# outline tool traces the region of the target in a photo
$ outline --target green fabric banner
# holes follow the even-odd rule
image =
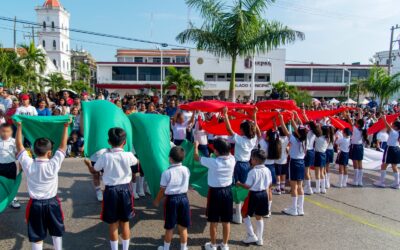
[[[166,115],[135,113],[128,116],[132,126],[133,142],[134,148],[138,157],[151,193],[153,198],[155,198],[160,188],[161,173],[169,167],[170,136],[170,118]]]
[[[127,134],[127,141],[124,150],[128,152],[132,151],[132,128],[129,120],[122,110],[112,103],[104,100],[95,100],[97,101],[82,102],[83,121],[84,133],[84,148],[85,156],[89,157],[101,149],[110,148],[108,141],[108,130],[115,127],[119,127],[125,130]]]
[[[21,182],[22,176],[22,172],[17,175],[17,176],[16,180],[13,180],[0,176],[0,213],[2,213],[10,204],[15,197],[18,191]]]
[[[29,140],[33,144],[36,139],[44,137],[49,139],[54,143],[53,147],[53,151],[56,151],[58,149],[61,142],[61,138],[64,127],[64,124],[68,122],[70,118],[68,115],[64,116],[31,116],[19,115],[15,115],[12,117],[15,122],[22,122],[22,132],[25,138]],[[72,125],[69,128],[69,132],[71,131]]]

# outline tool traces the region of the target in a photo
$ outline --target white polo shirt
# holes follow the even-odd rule
[[[347,137],[343,137],[339,139],[336,142],[337,146],[338,145],[340,152],[343,152],[348,153],[350,149],[350,143],[351,145],[350,139],[349,137],[345,138]]]
[[[249,171],[246,181],[246,185],[250,186],[250,191],[255,191],[255,192],[267,190],[272,183],[272,177],[271,173],[269,169],[263,165],[258,165],[254,167]]]
[[[28,155],[27,151],[23,150],[18,156],[18,159],[27,178],[27,185],[29,196],[33,199],[41,200],[53,198],[57,195],[58,187],[58,173],[61,167],[62,163],[65,158],[65,152],[58,150],[51,159],[46,159],[38,158],[34,160]]]
[[[261,149],[268,155],[268,146],[269,146],[267,141],[265,139],[261,139],[259,142],[260,148]],[[266,159],[264,163],[266,165],[273,165],[275,162],[275,160],[267,159]]]
[[[312,131],[308,131],[307,136],[307,150],[313,150],[314,148],[314,144],[316,137],[316,136]]]
[[[186,139],[186,131],[188,123],[187,121],[181,124],[177,123],[174,124],[172,128],[173,130],[173,138],[176,140],[182,140]]]
[[[114,186],[119,185],[131,183],[130,182],[132,178],[131,166],[136,165],[138,161],[134,155],[130,152],[124,152],[122,148],[112,148],[100,156],[94,167],[95,170],[98,171],[104,170],[103,177],[103,181],[105,185],[110,186]]]
[[[107,149],[101,149],[99,150],[90,156],[90,161],[95,162],[99,161],[98,160],[101,156],[102,155],[109,150]]]
[[[166,188],[165,193],[165,195],[171,195],[182,194],[187,193],[189,185],[189,183],[190,173],[188,168],[184,166],[180,163],[181,164],[173,164],[166,170],[162,173],[161,177],[160,186],[164,188]]]
[[[16,111],[15,115],[20,115],[37,116],[38,114],[36,108],[30,105],[26,107],[24,106],[18,107]]]
[[[377,135],[376,139],[381,142],[387,142],[389,138],[389,134],[385,131],[380,131]]]
[[[301,159],[303,160],[305,156],[305,150],[302,143],[296,137],[292,135],[290,135],[290,139],[289,140],[290,144],[290,148],[289,153],[291,159]]]
[[[351,138],[351,144],[355,144],[358,145],[363,144],[363,142],[362,131],[355,126],[353,126],[353,132]]]
[[[315,143],[315,151],[321,153],[325,153],[327,149],[329,144],[327,138],[324,136],[320,136],[316,138]]]
[[[287,162],[287,155],[288,157],[287,147],[289,143],[289,139],[288,136],[280,136],[280,138],[279,138],[281,142],[282,148],[281,156],[279,160],[275,160],[275,163],[281,165],[286,164]]]
[[[389,137],[387,143],[388,146],[397,147],[399,146],[399,131],[397,131],[393,129],[392,129],[389,134]]]
[[[11,137],[10,138],[6,140],[2,140],[0,137],[0,164],[2,164],[11,163],[16,161],[16,146],[15,139]]]
[[[249,161],[251,156],[251,152],[255,147],[257,144],[257,137],[255,136],[254,138],[250,139],[245,136],[241,136],[234,133],[233,138],[233,139],[235,143],[235,159],[236,161],[247,162]]]
[[[200,160],[201,165],[208,168],[208,186],[216,188],[223,187],[227,187],[233,184],[233,175],[235,164],[235,158],[231,155],[227,156],[220,156],[216,158],[201,157]]]

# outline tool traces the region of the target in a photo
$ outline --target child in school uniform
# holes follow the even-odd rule
[[[326,127],[328,127],[330,135],[330,138],[327,150],[326,151],[326,165],[323,171],[325,178],[325,185],[326,189],[329,189],[331,185],[330,182],[330,168],[331,166],[334,162],[334,138],[335,134],[334,127],[329,125]]]
[[[314,166],[315,154],[314,144],[317,137],[320,136],[316,123],[313,121],[309,121],[307,116],[306,116],[304,112],[303,115],[309,127],[309,131],[307,133],[307,137],[305,145],[306,145],[306,152],[304,160],[305,166],[305,179],[304,190],[305,194],[310,195],[314,194],[313,193],[313,192],[311,184],[311,172],[310,168]]]
[[[251,151],[256,147],[257,143],[257,139],[261,137],[261,132],[258,127],[256,118],[257,108],[254,110],[253,117],[253,121],[244,121],[240,126],[241,133],[244,135],[240,136],[234,132],[231,126],[228,114],[228,109],[225,107],[223,111],[225,124],[229,135],[231,135],[233,140],[235,144],[234,151],[236,163],[235,167],[234,176],[234,182],[239,182],[243,183],[246,181],[247,175],[250,170],[250,161]],[[242,203],[238,203],[235,207],[235,213],[233,217],[233,222],[237,224],[241,224],[242,220],[241,211]]]
[[[187,194],[189,183],[190,173],[187,167],[182,165],[185,155],[185,153],[182,147],[177,146],[170,149],[169,158],[170,164],[169,168],[162,173],[160,184],[160,190],[153,204],[158,207],[161,200],[165,195],[166,197],[164,207],[165,224],[164,225],[165,230],[164,245],[159,247],[158,250],[169,250],[173,235],[173,230],[177,224],[180,237],[180,250],[187,250],[187,241],[188,237],[187,230],[191,223],[190,214],[190,206]]]
[[[131,192],[130,185],[132,178],[131,166],[137,164],[137,160],[131,152],[124,152],[124,147],[126,143],[126,132],[121,128],[111,128],[108,132],[108,142],[112,148],[100,156],[93,168],[96,172],[104,171],[103,176],[103,180],[105,187],[103,198],[103,206],[101,215],[101,219],[106,223],[109,224],[109,231],[111,250],[118,250],[118,232],[119,226],[122,230],[122,240],[123,250],[127,250],[129,248],[130,240],[130,233],[129,220],[134,217],[133,202],[134,198]]]
[[[400,162],[400,142],[399,144],[400,139],[399,135],[400,127],[400,121],[395,121],[391,126],[387,121],[385,116],[383,116],[383,120],[385,124],[388,134],[389,132],[389,137],[387,141],[387,146],[384,152],[381,168],[381,173],[380,180],[373,184],[379,187],[386,187],[385,183],[386,171],[387,167],[391,164],[394,174],[394,181],[391,187],[395,189],[399,189],[400,187],[399,178],[399,174],[397,166]]]
[[[251,154],[251,161],[252,168],[249,172],[246,183],[241,183],[239,182],[236,184],[250,190],[248,196],[245,201],[242,210],[243,221],[246,227],[247,237],[243,242],[247,244],[255,243],[259,246],[263,246],[263,239],[264,225],[263,216],[269,215],[270,207],[267,205],[269,200],[268,190],[270,190],[272,186],[272,178],[270,170],[264,166],[264,162],[267,160],[267,156],[266,152],[260,149],[254,149]],[[256,231],[254,231],[250,218],[255,215],[256,219]]]
[[[103,200],[103,192],[101,188],[101,172],[98,172],[93,169],[93,167],[96,163],[100,156],[106,152],[107,152],[107,149],[101,149],[91,155],[89,159],[85,159],[84,162],[87,167],[92,175],[93,179],[93,183],[95,188],[96,197],[99,202],[102,202]]]
[[[194,155],[195,160],[200,161],[201,165],[208,168],[208,183],[209,189],[207,203],[207,211],[206,213],[208,222],[210,222],[210,234],[211,242],[205,244],[205,250],[217,250],[217,231],[218,223],[222,223],[223,229],[223,241],[220,247],[223,250],[229,250],[228,242],[230,234],[230,225],[233,215],[233,210],[232,179],[235,166],[235,158],[230,153],[231,148],[229,143],[224,139],[218,138],[214,140],[214,153],[217,158],[199,157],[198,142],[195,142]]]
[[[347,168],[349,160],[349,156],[350,146],[351,143],[350,138],[352,133],[350,129],[346,127],[343,131],[342,137],[338,138],[335,143],[338,147],[339,152],[337,156],[336,162],[339,166],[339,181],[337,185],[336,183],[336,187],[341,188],[347,187],[347,183],[348,177]]]
[[[13,132],[12,125],[5,123],[0,126],[0,175],[9,179],[14,180],[16,179],[18,170],[16,162],[16,147],[15,140],[12,136]],[[15,209],[20,209],[20,204],[15,197],[11,203],[11,207]]]
[[[275,171],[277,180],[276,183],[276,187],[274,191],[274,194],[280,195],[285,193],[286,177],[288,173],[288,167],[287,163],[288,157],[288,151],[289,139],[283,132],[282,128],[278,126],[279,137],[279,141],[280,139],[282,149],[281,153],[281,157],[277,160],[275,160]]]
[[[326,159],[327,157],[326,152],[330,141],[333,140],[333,135],[330,134],[330,130],[328,126],[324,126],[320,127],[319,128],[320,124],[317,129],[320,130],[320,136],[317,137],[315,141],[315,158],[314,163],[316,183],[316,187],[314,193],[320,193],[325,194],[326,192],[326,185],[325,178],[324,169],[326,166]]]
[[[46,237],[48,232],[52,237],[55,250],[62,250],[62,236],[65,229],[63,220],[64,219],[60,201],[57,196],[58,186],[58,173],[64,160],[67,147],[68,133],[68,127],[71,122],[65,124],[59,148],[52,157],[53,144],[48,138],[40,138],[35,141],[33,149],[37,158],[34,160],[29,156],[23,145],[22,136],[22,127],[21,123],[17,123],[16,141],[17,154],[17,158],[22,167],[27,179],[27,187],[30,198],[26,209],[26,221],[28,225],[28,233],[29,241],[32,242],[32,250],[41,250],[43,247],[43,241]]]
[[[281,114],[279,114],[280,123],[283,131],[285,135],[289,137],[290,148],[289,153],[290,158],[289,167],[290,184],[291,188],[292,205],[289,207],[284,209],[282,212],[288,215],[295,216],[304,216],[304,195],[303,184],[305,173],[305,167],[304,160],[306,153],[306,148],[307,130],[302,124],[301,120],[295,111],[291,119],[291,124],[294,131],[291,135],[288,131]],[[294,121],[294,116],[295,116],[300,126]]]

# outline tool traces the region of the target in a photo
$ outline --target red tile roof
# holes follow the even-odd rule
[[[46,0],[46,1],[43,6],[46,7],[61,7],[61,5],[59,1],[57,0]]]

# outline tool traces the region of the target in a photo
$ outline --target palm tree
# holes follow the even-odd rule
[[[397,93],[400,89],[400,72],[393,75],[389,75],[387,71],[384,68],[375,66],[371,69],[369,78],[367,82],[366,87],[369,93],[376,97],[381,101],[379,106],[381,111],[384,103],[388,101],[391,96]]]
[[[358,105],[360,101],[360,96],[368,93],[368,80],[366,79],[358,79],[358,80],[350,85],[350,97],[355,98],[356,98],[357,102]],[[346,95],[347,96],[348,91],[349,87],[347,85],[345,89],[342,93]]]
[[[232,6],[228,5],[222,0],[186,0],[188,6],[198,9],[204,21],[201,27],[196,27],[191,23],[189,28],[181,32],[176,38],[179,43],[194,42],[198,50],[204,50],[218,56],[228,56],[232,58],[231,71],[231,79],[229,89],[229,96],[234,102],[235,98],[235,83],[236,61],[239,56],[244,56],[253,55],[259,53],[264,53],[285,44],[291,43],[298,39],[303,40],[305,35],[301,32],[293,30],[276,21],[265,21],[262,16],[268,5],[276,1],[274,0],[236,0]]]
[[[34,43],[32,42],[31,41],[30,45],[21,45],[22,48],[25,49],[26,53],[22,55],[20,59],[26,70],[26,75],[28,87],[29,90],[32,89],[38,88],[38,79],[39,75],[43,74],[46,68],[46,57],[45,53],[41,50],[35,47]]]
[[[186,69],[179,70],[174,67],[167,67],[168,73],[166,77],[166,82],[163,89],[165,90],[174,86],[176,87],[176,94],[183,97],[186,101],[190,98],[194,100],[200,98],[202,95],[202,88],[204,84],[201,80],[196,80],[190,75],[188,70]]]
[[[19,63],[17,54],[14,50],[10,51],[10,50],[3,49],[1,45],[0,46],[0,81],[4,83],[5,83],[6,87],[16,87],[15,84],[19,82],[24,74],[24,70],[23,66]]]
[[[59,73],[53,73],[47,76],[49,77],[44,81],[48,84],[46,84],[46,87],[48,87],[55,92],[57,92],[66,87],[68,82],[68,81],[64,79],[62,75]]]
[[[303,103],[307,105],[311,104],[312,98],[310,94],[306,91],[302,90],[299,90],[296,86],[290,85],[283,81],[279,81],[278,83],[272,84],[273,88],[277,90],[281,97],[283,96],[285,92],[289,95],[289,98],[293,100],[299,105]]]
[[[76,78],[77,80],[81,80],[87,82],[89,82],[88,81],[90,74],[90,68],[87,64],[80,62],[79,62],[75,65],[74,69],[74,73],[78,74],[77,75]]]

